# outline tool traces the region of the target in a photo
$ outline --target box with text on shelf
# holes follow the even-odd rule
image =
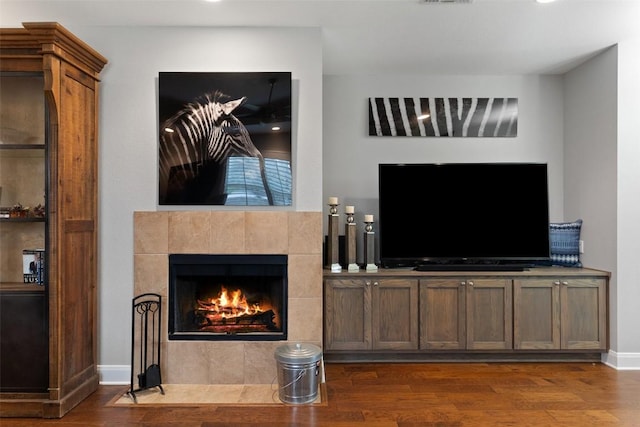
[[[44,262],[45,258],[44,253],[44,249],[23,249],[23,282],[39,285],[44,285]]]

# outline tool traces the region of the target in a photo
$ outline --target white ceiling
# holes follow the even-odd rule
[[[640,37],[640,0],[559,0],[550,4],[539,4],[532,0],[473,0],[469,3],[431,3],[424,0],[223,0],[217,4],[197,0],[0,0],[0,23],[2,27],[15,26],[27,21],[57,21],[71,30],[78,25],[243,26],[318,27],[322,29],[324,47],[323,58],[325,74],[378,73],[409,74],[537,74],[562,73],[617,42]]]

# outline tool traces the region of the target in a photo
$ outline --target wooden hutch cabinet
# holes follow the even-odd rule
[[[98,164],[97,119],[99,74],[107,62],[105,58],[56,22],[23,23],[23,28],[0,29],[0,205],[2,209],[0,223],[0,416],[59,418],[97,389],[99,381],[97,369],[97,200]]]

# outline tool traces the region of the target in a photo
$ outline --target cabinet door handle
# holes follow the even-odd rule
[[[567,281],[563,281],[562,284],[566,286],[569,284]]]
[[[460,282],[461,287],[462,286],[465,286],[467,284],[465,283],[467,282],[464,281]]]
[[[560,286],[560,281],[554,281],[554,285],[558,286],[559,284]]]
[[[366,286],[370,286],[371,284],[371,282],[367,280],[366,283],[365,281]]]
[[[468,283],[470,286],[474,286],[474,282],[473,281],[469,281]]]
[[[378,286],[379,284],[376,280],[374,283],[374,286]]]

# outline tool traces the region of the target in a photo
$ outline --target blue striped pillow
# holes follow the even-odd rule
[[[580,239],[582,220],[579,219],[572,222],[550,223],[550,256],[552,265],[572,267],[583,267],[580,258]]]

